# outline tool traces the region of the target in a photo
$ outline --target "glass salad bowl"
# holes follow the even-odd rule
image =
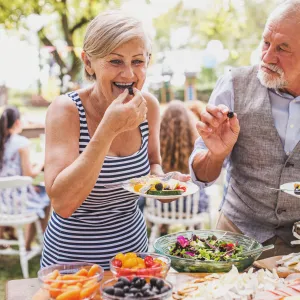
[[[154,248],[157,253],[165,255],[171,259],[171,267],[179,272],[202,273],[212,273],[229,272],[234,264],[240,272],[243,271],[253,264],[253,263],[261,254],[263,250],[263,245],[251,238],[241,234],[217,230],[196,230],[192,231],[180,232],[163,236],[157,239],[154,244]],[[184,257],[175,256],[170,254],[170,248],[178,241],[178,237],[184,242],[188,239],[192,238],[192,235],[196,235],[202,239],[206,239],[213,236],[216,241],[224,241],[225,246],[228,246],[229,253],[232,245],[237,243],[239,250],[239,255],[227,256],[226,261],[221,260],[224,258],[218,258],[214,260],[204,260],[189,258],[190,254],[194,256],[194,254],[189,252],[183,251],[180,253],[185,253]],[[242,253],[250,250],[253,250],[251,254],[242,255],[244,254]],[[208,254],[214,252],[205,245],[208,250]],[[213,248],[215,247],[210,244]]]

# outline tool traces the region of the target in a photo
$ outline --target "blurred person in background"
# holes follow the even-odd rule
[[[221,212],[217,225],[217,229],[242,233],[255,239],[265,245],[274,244],[275,248],[264,253],[261,257],[284,255],[294,252],[300,251],[300,246],[295,247],[291,243],[294,239],[292,232],[293,223],[300,220],[300,201],[296,197],[277,190],[282,184],[290,182],[299,182],[300,176],[300,124],[299,120],[300,112],[300,0],[287,0],[278,6],[270,15],[266,23],[262,37],[261,52],[261,61],[259,65],[232,69],[230,73],[219,79],[206,108],[201,114],[201,120],[196,126],[201,137],[196,142],[194,151],[190,158],[191,173],[194,182],[203,188],[213,183],[219,176],[222,167],[228,160],[229,166],[227,176],[227,189],[222,203]],[[229,119],[227,114],[230,110],[236,113]]]
[[[20,135],[22,131],[22,124],[20,118],[20,112],[16,107],[8,106],[3,111],[0,120],[0,177],[17,176],[29,176],[34,178],[43,170],[44,163],[33,166],[30,161],[30,150],[29,146],[30,142],[27,138]],[[43,231],[45,231],[47,225],[50,209],[50,201],[45,191],[45,188],[38,186],[29,186],[27,193],[27,207],[29,211],[34,211],[39,215]],[[25,237],[25,246],[27,251],[31,250],[31,244],[34,238],[36,231],[35,224],[33,223],[26,228]],[[3,227],[0,232],[2,239],[3,235]],[[0,198],[0,202],[4,200]]]
[[[167,106],[162,116],[160,131],[160,149],[162,160],[162,167],[165,173],[174,171],[178,171],[184,174],[189,174],[189,167],[188,163],[190,154],[193,150],[195,140],[199,137],[196,127],[197,118],[195,114],[187,108],[187,104],[179,100],[172,100]],[[205,192],[205,190],[199,190],[200,196],[198,206],[198,213],[203,212],[207,212],[209,208],[208,203],[208,197]],[[167,233],[167,227],[162,225],[161,233]],[[176,201],[176,207],[178,210],[178,204]],[[184,210],[185,208],[185,201],[184,203]],[[197,113],[198,109],[195,110]]]

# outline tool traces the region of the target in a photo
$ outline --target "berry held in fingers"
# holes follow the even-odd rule
[[[232,111],[230,111],[227,113],[227,117],[230,118],[230,119],[234,117],[234,112]]]
[[[133,88],[132,87],[128,87],[129,95],[134,95]]]

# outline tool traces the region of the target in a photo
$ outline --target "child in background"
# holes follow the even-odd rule
[[[6,107],[4,110],[0,118],[0,177],[17,176],[29,176],[33,178],[37,176],[43,169],[44,163],[34,166],[30,163],[29,140],[23,136],[19,135],[22,130],[22,126],[20,118],[20,113],[16,107]],[[43,231],[45,231],[47,225],[50,208],[50,201],[43,187],[39,187],[29,186],[27,193],[27,207],[29,211],[34,211],[39,215]],[[31,223],[26,230],[25,245],[27,251],[31,251],[31,242],[33,241],[35,234],[35,224]],[[3,228],[0,228],[0,239],[3,238]],[[0,201],[4,201],[0,193]]]
[[[189,170],[188,163],[189,157],[193,150],[195,140],[197,139],[198,135],[196,128],[197,117],[186,106],[182,101],[174,100],[169,103],[164,112],[161,120],[160,137],[160,148],[162,160],[162,166],[165,173],[174,171],[178,171],[184,174],[188,174]],[[204,190],[200,190],[198,213],[208,211],[208,197]],[[167,229],[164,225],[161,230],[162,234]]]

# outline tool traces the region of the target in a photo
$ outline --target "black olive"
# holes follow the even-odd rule
[[[124,284],[124,286],[129,286],[130,284],[130,280],[127,278],[123,276],[121,277],[119,277],[118,281],[122,281]]]
[[[141,289],[143,285],[143,282],[139,279],[135,281],[133,285],[135,288]]]
[[[123,297],[124,296],[124,292],[123,289],[119,288],[115,288],[114,291],[114,295],[117,296]]]
[[[122,288],[123,290],[124,286],[124,282],[123,281],[119,281],[113,286],[116,288]]]
[[[128,293],[130,289],[129,286],[124,286],[123,291],[125,292],[123,293]]]
[[[151,286],[156,286],[156,283],[157,279],[153,277],[153,278],[150,279],[150,282]]]
[[[137,282],[135,281],[140,280],[140,277],[135,276],[132,280],[132,282]]]
[[[229,111],[227,114],[228,119],[229,118],[233,118],[234,116],[234,112],[233,111]]]
[[[148,284],[146,284],[142,287],[141,291],[144,292],[150,289],[152,287]]]
[[[142,284],[143,287],[146,283],[146,280],[144,278],[140,278],[140,280]]]
[[[131,287],[129,291],[129,293],[137,294],[135,293],[140,292],[140,289],[134,288],[136,287]]]
[[[156,283],[156,287],[159,289],[161,289],[164,285],[164,281],[161,279],[157,279]]]
[[[114,291],[114,287],[107,287],[103,289],[104,292],[110,295],[114,295],[115,289]]]
[[[155,188],[158,192],[159,191],[163,190],[163,186],[162,183],[159,183],[155,184]]]
[[[139,292],[135,294],[135,297],[140,298],[144,297],[142,296],[144,295],[140,292]]]

